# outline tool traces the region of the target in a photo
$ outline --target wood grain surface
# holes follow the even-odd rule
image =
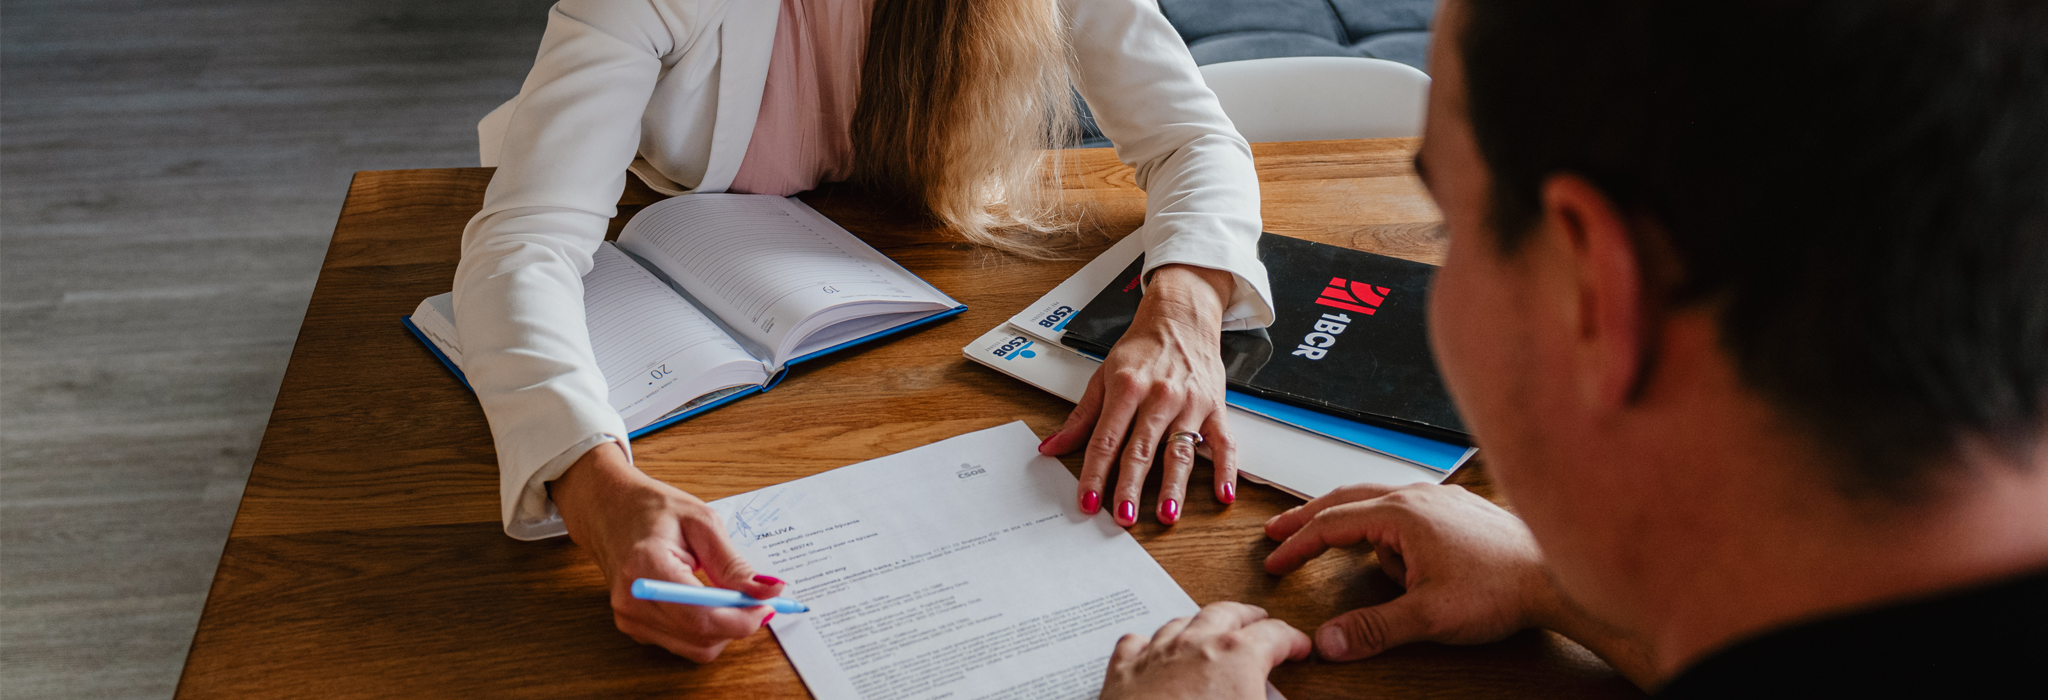
[[[716,663],[701,666],[635,643],[613,628],[600,573],[567,539],[518,543],[500,532],[496,466],[485,420],[472,395],[397,323],[423,298],[450,287],[463,223],[480,207],[489,169],[360,172],[351,187],[211,592],[179,689],[180,697],[803,697],[806,691],[768,633],[734,643]],[[1067,151],[1060,173],[1067,200],[1084,221],[1073,259],[1040,263],[989,253],[927,226],[876,214],[853,193],[827,190],[804,196],[805,201],[971,308],[961,317],[889,342],[805,365],[776,389],[635,441],[636,461],[646,471],[709,501],[1022,418],[1042,436],[1059,426],[1072,405],[962,358],[961,347],[1014,313],[1143,220],[1143,194],[1108,150]],[[1344,611],[1399,594],[1366,551],[1333,552],[1293,576],[1269,577],[1259,564],[1274,545],[1261,535],[1262,521],[1300,501],[1270,488],[1245,483],[1234,506],[1195,497],[1177,527],[1143,522],[1131,531],[1197,601],[1245,600],[1305,630]],[[1440,259],[1438,215],[1409,168],[1412,139],[1256,145],[1268,231],[1430,262]],[[1416,644],[1361,663],[1288,663],[1273,680],[1290,697],[1629,697],[1641,695],[1587,651],[1550,633],[1529,632],[1479,648]],[[622,197],[621,220],[656,197],[635,187]],[[1474,464],[1452,479],[1490,494],[1482,466]]]

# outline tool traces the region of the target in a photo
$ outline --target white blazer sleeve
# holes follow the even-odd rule
[[[589,2],[569,0],[552,9],[539,55],[517,98],[484,120],[482,152],[499,167],[486,192],[483,209],[466,226],[454,287],[454,307],[466,374],[490,422],[501,470],[501,517],[507,535],[520,539],[551,537],[566,531],[543,487],[592,447],[608,442],[628,447],[622,418],[609,405],[607,384],[592,353],[585,322],[581,276],[591,268],[594,249],[602,242],[640,139],[640,121],[673,40],[666,25],[676,10],[640,0]]]
[[[1142,236],[1147,249],[1146,272],[1161,265],[1179,263],[1232,272],[1238,283],[1224,313],[1225,330],[1266,327],[1274,318],[1267,272],[1256,256],[1261,224],[1259,186],[1249,145],[1237,132],[1201,76],[1183,41],[1152,0],[1061,0],[1072,27],[1070,38],[1077,60],[1076,83],[1105,136],[1113,142],[1120,160],[1136,169],[1137,184],[1147,192],[1147,221],[1134,235]]]

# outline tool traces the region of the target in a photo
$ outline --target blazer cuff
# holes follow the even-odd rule
[[[599,433],[588,436],[562,452],[529,476],[506,501],[503,526],[507,535],[517,540],[530,541],[566,535],[568,530],[547,490],[546,483],[560,477],[590,450],[607,443],[616,443],[631,464],[632,456],[629,441],[622,435]]]
[[[1245,330],[1268,327],[1275,319],[1267,271],[1256,255],[1256,244],[1245,246],[1228,239],[1209,238],[1205,240],[1188,235],[1173,235],[1147,251],[1145,266],[1141,277],[1148,285],[1151,272],[1158,267],[1171,264],[1180,264],[1231,272],[1235,279],[1235,287],[1223,313],[1221,330]]]

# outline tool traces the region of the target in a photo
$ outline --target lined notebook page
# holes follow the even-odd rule
[[[603,244],[595,251],[593,269],[584,277],[586,321],[598,364],[608,383],[610,403],[625,416],[648,410],[648,401],[664,389],[687,382],[730,362],[742,361],[758,363],[699,310],[610,244]]]
[[[685,289],[742,333],[768,347],[781,348],[787,333],[804,319],[827,308],[851,302],[888,301],[950,303],[871,248],[809,210],[777,196],[709,194],[673,198],[639,213],[620,240],[620,245],[660,264]]]

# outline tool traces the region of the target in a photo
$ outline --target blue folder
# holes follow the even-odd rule
[[[1226,403],[1237,408],[1328,437],[1372,450],[1426,467],[1446,472],[1455,471],[1476,449],[1346,419],[1304,408],[1234,391],[1226,391]]]

